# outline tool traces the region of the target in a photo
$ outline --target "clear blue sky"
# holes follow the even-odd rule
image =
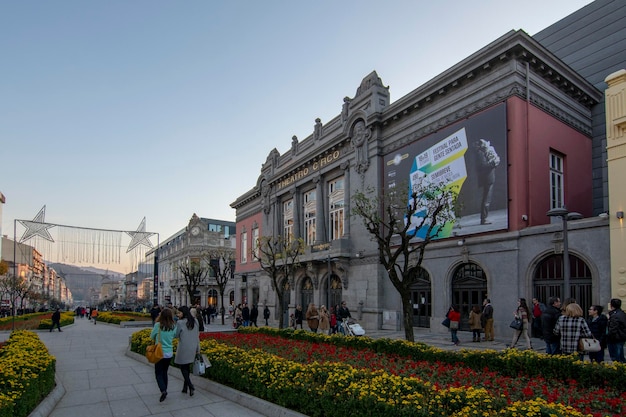
[[[149,0],[119,1],[1,1],[0,6],[0,190],[8,199],[3,208],[2,233],[13,237],[14,219],[32,220],[44,204],[47,222],[74,226],[133,231],[146,216],[146,231],[159,232],[161,242],[185,226],[193,213],[209,218],[236,220],[230,204],[256,184],[262,164],[273,147],[282,153],[290,149],[293,134],[302,140],[312,133],[315,117],[327,122],[340,112],[344,96],[353,97],[363,77],[375,70],[389,88],[393,102],[512,29],[524,29],[530,36],[591,2],[587,0],[468,1],[464,0],[427,1],[423,0],[259,1],[171,1]],[[23,229],[18,223],[18,240]]]

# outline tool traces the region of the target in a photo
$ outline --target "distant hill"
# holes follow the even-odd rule
[[[105,270],[93,267],[78,267],[74,265],[70,265],[61,263],[51,263],[48,266],[56,271],[58,275],[62,276],[65,280],[67,287],[71,290],[74,300],[87,300],[89,297],[89,292],[90,288],[100,289],[102,281],[105,278],[116,281],[124,278],[124,274],[113,271]]]

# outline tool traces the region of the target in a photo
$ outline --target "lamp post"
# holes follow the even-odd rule
[[[571,297],[570,278],[570,263],[569,258],[568,235],[568,220],[573,220],[580,219],[583,217],[580,213],[574,212],[569,212],[566,208],[563,207],[559,208],[554,208],[545,213],[550,217],[559,217],[562,219],[563,239],[563,276],[564,286],[563,301],[564,301]]]
[[[331,276],[332,278],[331,261],[330,254],[328,254],[327,257],[328,274],[328,278],[327,283],[328,283],[327,294],[328,292],[327,297],[328,297],[327,302],[328,311],[330,312],[331,304]]]

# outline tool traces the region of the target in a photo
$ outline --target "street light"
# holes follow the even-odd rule
[[[575,212],[569,212],[566,208],[563,207],[559,208],[554,208],[545,213],[550,217],[559,217],[562,219],[563,239],[563,275],[564,287],[563,302],[571,297],[570,278],[570,264],[569,259],[568,236],[568,220],[575,220],[583,218],[582,214]]]

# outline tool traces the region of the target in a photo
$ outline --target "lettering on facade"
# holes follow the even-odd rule
[[[311,165],[300,169],[292,174],[284,178],[276,184],[279,190],[290,185],[298,181],[338,160],[340,158],[341,154],[340,150],[335,150],[333,152],[321,157],[314,160]]]

